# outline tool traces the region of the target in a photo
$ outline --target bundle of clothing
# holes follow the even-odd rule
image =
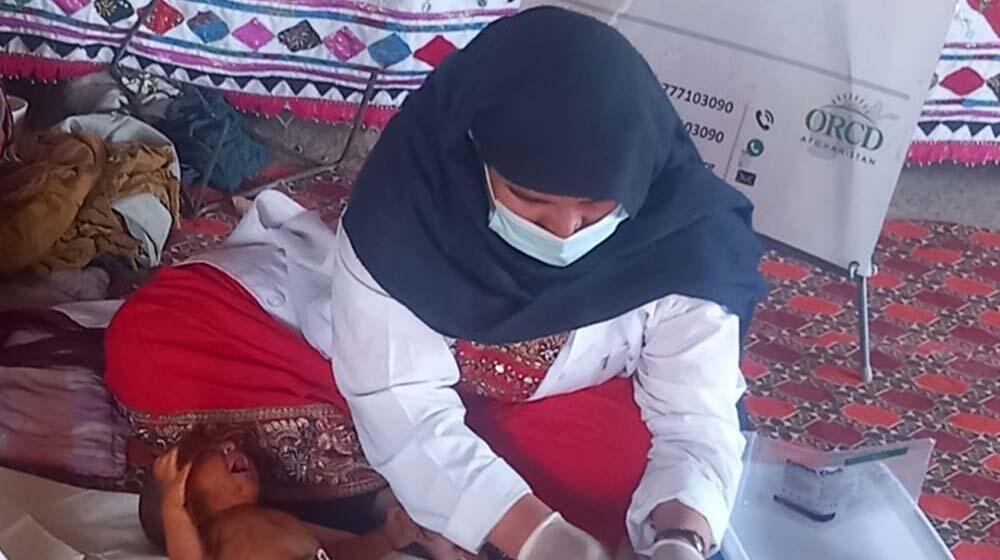
[[[204,184],[224,193],[231,194],[238,192],[245,180],[258,174],[271,162],[271,154],[265,146],[248,135],[244,117],[235,111],[221,94],[192,87],[185,87],[179,96],[168,105],[164,118],[157,125],[176,147],[181,164],[182,180],[185,185]]]
[[[120,480],[126,469],[126,446],[130,430],[127,420],[121,413],[103,381],[104,357],[102,344],[106,327],[121,301],[68,303],[51,309],[0,310],[0,464],[17,466],[81,483]]]
[[[56,269],[84,267],[100,254],[123,257],[137,267],[141,254],[155,258],[142,236],[134,233],[143,229],[144,217],[165,211],[169,216],[167,228],[180,222],[180,184],[174,172],[175,156],[172,147],[126,142],[113,142],[87,132],[53,130],[40,134],[19,153],[20,161],[4,164],[0,169],[0,277],[17,273],[44,274]],[[148,211],[151,200],[158,202],[163,208]]]

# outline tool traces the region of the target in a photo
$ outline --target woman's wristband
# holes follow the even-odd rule
[[[702,536],[695,531],[684,529],[667,529],[658,532],[655,540],[658,542],[664,540],[680,540],[688,543],[703,557],[707,555],[708,548]]]

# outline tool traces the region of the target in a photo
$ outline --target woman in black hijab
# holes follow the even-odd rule
[[[626,534],[637,552],[669,560],[709,554],[722,538],[739,477],[742,445],[735,408],[744,386],[739,370],[739,345],[763,289],[757,270],[760,248],[751,226],[751,203],[708,171],[646,61],[620,33],[596,20],[556,8],[538,8],[491,25],[464,50],[450,57],[407,102],[383,135],[361,173],[338,236],[333,279],[333,361],[336,380],[350,407],[366,455],[417,522],[471,551],[488,541],[517,559],[600,558]]]

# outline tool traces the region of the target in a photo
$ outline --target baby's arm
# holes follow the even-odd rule
[[[163,487],[163,493],[161,505],[161,513],[168,556],[170,560],[208,560],[204,546],[196,526],[185,507],[185,493],[186,481],[192,467],[191,462],[183,467],[178,467],[178,449],[174,448],[156,461],[153,468],[154,476]]]
[[[163,513],[163,519],[167,553],[170,560],[208,560],[206,552],[198,531],[187,511],[183,507],[168,509],[165,501]]]

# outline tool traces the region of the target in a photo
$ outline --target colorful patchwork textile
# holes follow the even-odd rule
[[[908,163],[921,165],[950,162],[972,165],[979,165],[1000,163],[1000,0],[960,0],[939,64],[935,73],[929,98],[922,113],[908,159]]]
[[[352,119],[373,70],[378,72],[373,103],[365,124],[381,127],[413,89],[449,54],[466,45],[487,23],[518,10],[519,0],[154,0],[0,0],[0,75],[54,79],[74,77],[91,72],[110,62],[138,17],[146,18],[121,61],[124,66],[227,92],[232,103],[245,110],[274,116],[288,110],[300,118],[334,122]]]

